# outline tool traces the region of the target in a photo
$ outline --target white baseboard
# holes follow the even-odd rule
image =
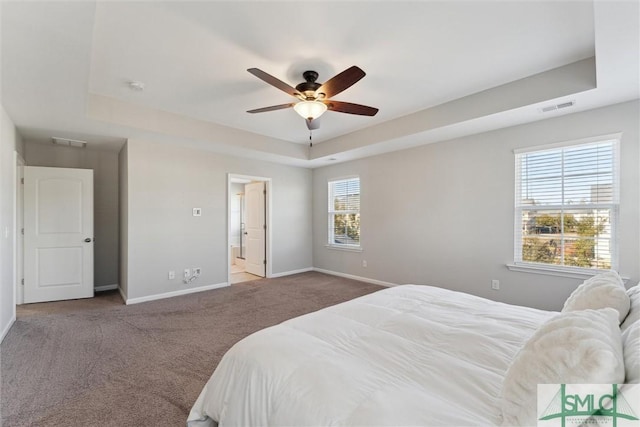
[[[134,298],[129,298],[121,287],[117,287],[124,301],[128,305],[146,302],[168,298],[183,295],[231,286],[226,282],[181,290]],[[346,278],[387,287],[397,286],[398,284],[344,273],[312,267],[278,273],[272,274],[270,278],[276,278],[296,274],[312,271],[316,271],[322,273]],[[105,285],[112,289],[111,285]]]
[[[271,278],[276,278],[290,275],[313,271],[314,269],[313,267],[310,267],[306,268],[295,270],[278,273],[272,273],[270,277]]]
[[[134,304],[151,301],[173,297],[183,295],[216,289],[224,287],[231,286],[226,282],[216,284],[201,286],[201,287],[185,289],[158,294],[141,297],[133,298],[126,298],[122,291],[120,292],[125,300],[125,304],[129,305]]]
[[[15,312],[7,326],[3,329],[0,335],[0,345],[8,333],[14,323],[16,319]]]
[[[328,270],[317,268],[313,268],[313,271],[346,278],[360,281],[374,284],[382,286],[389,287],[398,286],[398,284],[378,280],[359,276]]]
[[[94,291],[97,292],[101,292],[105,291],[114,290],[118,289],[119,284],[112,284],[108,285],[103,285],[94,287]]]

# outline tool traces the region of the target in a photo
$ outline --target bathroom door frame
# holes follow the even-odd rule
[[[234,195],[231,190],[231,185],[233,181],[247,183],[261,181],[265,183],[265,189],[266,193],[265,202],[265,221],[267,229],[265,234],[266,242],[266,259],[265,278],[272,278],[272,185],[272,179],[268,177],[262,177],[231,173],[227,173],[227,221],[226,225],[227,233],[227,242],[226,246],[227,260],[226,264],[227,272],[227,284],[231,286],[231,263],[232,259],[231,242],[232,239],[230,226],[231,222],[231,199]]]

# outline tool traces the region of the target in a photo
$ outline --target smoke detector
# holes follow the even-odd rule
[[[80,148],[86,148],[88,142],[84,141],[71,139],[58,137],[52,137],[52,142],[54,145],[67,146],[75,147]]]
[[[143,82],[137,81],[129,81],[128,84],[129,88],[134,91],[138,91],[139,92],[144,90],[145,85]]]

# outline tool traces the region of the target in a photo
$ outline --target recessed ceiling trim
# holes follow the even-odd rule
[[[596,88],[596,66],[595,57],[592,57],[483,91],[370,127],[314,145],[310,158],[315,159],[334,155],[342,152],[436,130],[484,118],[488,118],[531,105],[569,97]]]
[[[96,120],[143,130],[159,134],[205,142],[214,145],[232,146],[235,150],[247,149],[257,151],[264,155],[282,156],[286,158],[308,160],[308,148],[302,145],[269,137],[238,129],[165,111],[159,110],[96,94],[89,94],[87,102],[87,117]]]

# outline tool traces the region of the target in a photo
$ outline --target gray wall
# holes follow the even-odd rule
[[[25,161],[28,166],[38,166],[93,169],[94,173],[94,286],[101,286],[118,284],[118,252],[119,248],[118,185],[119,176],[118,167],[118,153],[113,151],[104,151],[42,144],[26,141],[25,146]]]
[[[313,172],[314,222],[313,267],[399,284],[404,283],[432,284],[511,303],[558,310],[580,280],[509,271],[505,264],[513,262],[514,222],[514,149],[619,132],[623,132],[621,147],[620,273],[631,277],[631,285],[640,279],[639,150],[639,101],[555,118],[317,169]],[[327,180],[355,173],[361,178],[361,239],[363,251],[358,253],[327,249]],[[491,279],[501,280],[501,291],[490,290]],[[368,268],[362,267],[362,260],[367,260]]]
[[[312,200],[311,193],[312,171],[305,169],[222,155],[210,152],[130,139],[126,146],[128,185],[128,251],[127,298],[138,298],[191,288],[218,284],[227,282],[228,261],[227,254],[227,174],[231,173],[272,178],[272,270],[274,274],[312,267],[311,239],[312,235]],[[194,267],[202,268],[202,277],[188,285],[182,284],[181,270]],[[193,207],[202,207],[202,217],[192,217]],[[176,279],[168,280],[168,270],[176,270]]]
[[[15,233],[14,215],[15,207],[14,193],[15,185],[14,175],[15,163],[14,151],[22,146],[22,141],[12,121],[0,104],[0,340],[15,319],[15,306],[14,302],[15,288],[14,280],[15,256],[13,248]]]

